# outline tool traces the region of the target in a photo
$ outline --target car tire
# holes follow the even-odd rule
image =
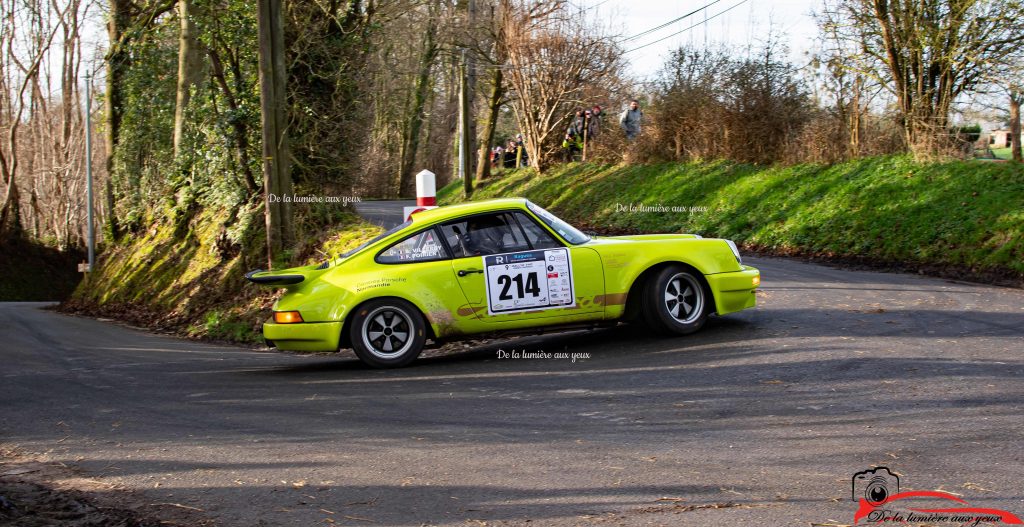
[[[406,366],[414,361],[422,352],[426,338],[426,323],[420,311],[410,303],[401,299],[389,298],[372,300],[361,305],[353,315],[349,330],[349,336],[354,352],[363,363],[375,368],[394,368]]]
[[[644,286],[641,307],[644,321],[653,330],[661,334],[674,335],[690,334],[702,328],[710,312],[713,301],[701,275],[689,268],[677,265],[672,265],[662,269],[651,277]]]

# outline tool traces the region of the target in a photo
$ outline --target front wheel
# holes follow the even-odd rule
[[[652,329],[660,333],[681,335],[695,332],[703,326],[707,318],[712,300],[700,276],[691,270],[680,266],[670,266],[660,271],[645,284],[642,306],[644,320]]]
[[[361,305],[353,317],[350,327],[350,337],[354,352],[367,365],[377,368],[392,368],[406,366],[415,360],[421,353],[425,342],[425,321],[417,308],[408,302],[397,298],[373,300]]]

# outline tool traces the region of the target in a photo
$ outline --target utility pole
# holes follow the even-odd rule
[[[461,52],[459,71],[459,126],[458,149],[458,176],[463,180],[464,195],[469,196],[473,193],[472,180],[468,175],[468,159],[469,155],[468,148],[469,120],[469,95],[467,73],[467,52],[464,47]]]
[[[465,56],[465,62],[467,70],[466,79],[466,89],[467,93],[466,100],[467,112],[466,123],[467,127],[466,140],[466,175],[470,178],[469,174],[476,174],[473,155],[476,151],[477,143],[477,121],[473,111],[475,102],[477,73],[476,39],[478,33],[476,25],[477,12],[476,5],[476,0],[467,0],[466,46],[472,45],[471,49]]]
[[[87,185],[87,234],[88,256],[87,264],[88,272],[92,271],[94,266],[95,246],[94,214],[93,201],[92,153],[91,140],[91,72],[87,71],[85,77],[86,82],[85,101],[85,143],[86,157],[85,161]]]
[[[476,136],[475,122],[472,116],[472,110],[475,88],[476,73],[475,68],[475,54],[468,52],[467,48],[471,43],[475,34],[476,5],[475,0],[465,0],[466,15],[461,54],[460,71],[459,136],[459,150],[458,169],[459,175],[463,180],[464,194],[469,197],[473,191],[473,182],[469,174],[473,171],[471,155],[475,152]]]

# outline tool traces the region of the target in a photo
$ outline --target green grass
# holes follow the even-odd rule
[[[996,148],[992,150],[995,156],[1000,159],[1007,160],[1012,159],[1012,150],[1009,146],[1005,148]]]
[[[732,239],[750,246],[775,252],[861,258],[915,265],[953,265],[976,274],[994,272],[1024,278],[1024,169],[1013,163],[948,162],[924,164],[902,155],[861,159],[829,166],[812,164],[784,167],[759,167],[723,161],[698,163],[614,166],[568,164],[541,176],[525,169],[487,182],[474,193],[473,199],[519,196],[529,198],[579,226],[591,229],[622,232],[688,232]],[[461,201],[461,188],[451,184],[438,193],[442,204]],[[638,212],[629,210],[638,205],[666,207],[668,211]]]

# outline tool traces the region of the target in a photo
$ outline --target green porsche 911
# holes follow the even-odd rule
[[[662,335],[683,335],[699,330],[710,314],[722,315],[753,307],[761,273],[743,262],[734,242],[685,234],[667,234],[608,237],[589,236],[526,199],[499,199],[443,207],[424,211],[357,248],[322,264],[275,271],[252,271],[245,276],[255,284],[288,289],[274,306],[274,316],[263,325],[264,338],[279,349],[295,351],[336,351],[341,347],[352,348],[360,359],[372,367],[405,367],[419,356],[428,339],[436,343],[474,336],[607,325],[640,320]]]

